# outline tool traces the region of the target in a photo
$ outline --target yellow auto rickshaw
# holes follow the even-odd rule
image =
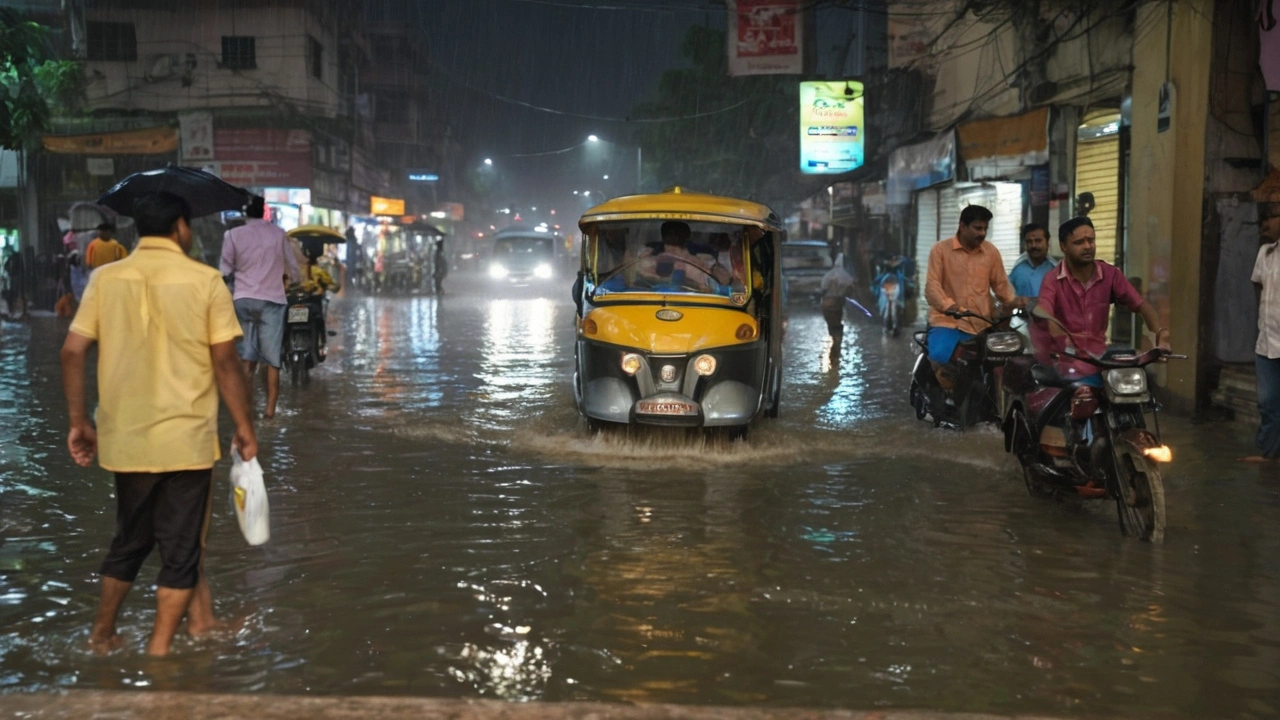
[[[742,200],[686,191],[678,187],[660,193],[619,197],[590,209],[581,217],[581,266],[573,291],[577,312],[574,389],[578,409],[591,425],[606,423],[722,428],[741,433],[757,416],[777,416],[781,389],[782,291],[779,256],[785,232],[780,218],[767,206]]]

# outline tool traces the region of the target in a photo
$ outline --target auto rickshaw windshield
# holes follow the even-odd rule
[[[595,295],[632,292],[645,293],[686,293],[738,297],[743,296],[749,270],[749,259],[744,251],[750,245],[751,227],[726,223],[652,220],[602,222],[596,227],[591,262],[596,284]]]

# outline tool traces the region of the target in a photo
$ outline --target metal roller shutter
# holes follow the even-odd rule
[[[1097,205],[1088,215],[1094,225],[1097,241],[1096,258],[1115,264],[1119,210],[1120,156],[1119,136],[1111,135],[1099,139],[1077,142],[1075,193],[1091,192]]]
[[[938,191],[934,189],[925,189],[916,193],[916,248],[915,253],[919,293],[923,298],[923,289],[928,263],[929,254],[938,237]]]
[[[939,208],[937,234],[939,240],[948,239],[954,236],[958,228],[960,213],[962,208],[961,203],[956,185],[951,184],[939,189]]]
[[[1000,252],[1006,272],[1011,271],[1014,263],[1021,253],[1021,241],[1020,234],[1023,216],[1022,183],[994,182],[996,194],[994,203],[990,208],[994,214],[988,230],[987,240]]]

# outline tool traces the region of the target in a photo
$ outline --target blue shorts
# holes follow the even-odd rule
[[[241,359],[250,362],[263,362],[275,368],[281,367],[281,357],[284,338],[286,304],[251,298],[234,299],[235,310],[244,336],[237,342],[237,349]]]
[[[953,328],[932,327],[928,329],[927,341],[929,360],[939,364],[945,364],[949,363],[956,346],[961,342],[971,339],[975,336]]]

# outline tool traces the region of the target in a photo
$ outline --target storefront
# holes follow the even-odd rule
[[[1077,133],[1075,172],[1075,214],[1086,214],[1093,223],[1097,241],[1096,258],[1123,267],[1121,188],[1122,171],[1120,134],[1121,118],[1119,111],[1112,109],[1092,112],[1086,116]]]

